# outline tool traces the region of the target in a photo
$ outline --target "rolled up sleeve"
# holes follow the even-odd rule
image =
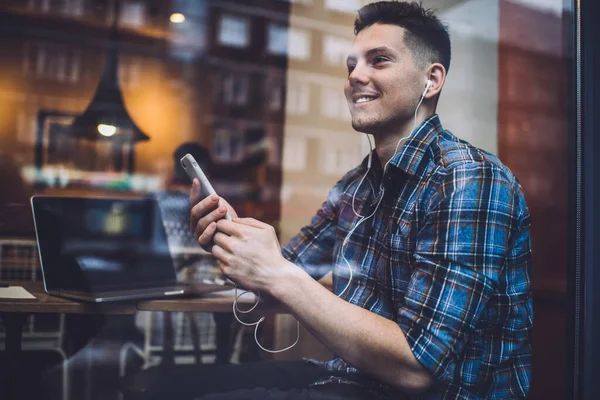
[[[464,357],[463,350],[468,336],[476,327],[481,318],[485,316],[486,303],[493,296],[498,284],[498,276],[505,262],[517,229],[519,217],[515,205],[515,184],[493,165],[479,164],[469,164],[447,170],[440,178],[439,190],[431,197],[419,227],[413,262],[413,272],[409,282],[404,301],[397,314],[397,323],[403,331],[415,357],[438,381],[451,382],[456,372],[457,361]]]

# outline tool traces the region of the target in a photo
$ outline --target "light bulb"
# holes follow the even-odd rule
[[[181,13],[172,13],[170,17],[170,22],[175,23],[183,23],[185,20],[185,16]]]
[[[97,127],[99,133],[105,137],[109,137],[113,136],[116,132],[116,127],[112,125],[104,124],[99,124]]]

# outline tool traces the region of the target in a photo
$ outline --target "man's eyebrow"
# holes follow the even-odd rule
[[[366,52],[366,56],[371,56],[375,54],[382,53],[394,53],[396,52],[392,49],[386,46],[381,46],[369,50]]]
[[[381,46],[374,48],[370,49],[365,53],[366,57],[370,57],[376,54],[383,53],[390,53],[394,54],[396,53],[392,48],[385,46]],[[358,57],[355,55],[349,55],[347,58],[347,63],[356,61]]]

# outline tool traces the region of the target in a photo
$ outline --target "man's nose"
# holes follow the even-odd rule
[[[363,86],[369,83],[369,77],[367,73],[366,68],[359,63],[353,69],[348,78],[351,86]]]

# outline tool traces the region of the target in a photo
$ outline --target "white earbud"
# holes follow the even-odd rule
[[[349,273],[349,278],[345,287],[337,296],[341,298],[350,287],[353,277],[353,268],[351,264],[345,257],[345,248],[351,236],[361,224],[375,215],[384,197],[385,189],[382,183],[380,190],[379,198],[374,210],[368,215],[361,215],[356,211],[355,204],[356,195],[367,175],[371,167],[373,149],[371,145],[370,137],[367,136],[371,150],[369,154],[367,165],[367,171],[360,180],[356,188],[352,197],[352,209],[355,215],[360,218],[360,219],[348,233],[343,242],[340,250],[342,259],[347,265]],[[386,163],[383,167],[383,172],[382,174],[384,177],[388,166],[398,152],[400,147],[401,142],[408,139],[412,136],[416,126],[417,120],[417,112],[429,88],[434,84],[429,78],[426,82],[426,86],[415,110],[414,117],[414,122],[411,135],[400,138],[397,143],[393,156]],[[426,128],[426,125],[420,127],[420,129]]]
[[[428,90],[433,84],[433,82],[432,81],[428,79],[426,82],[426,86],[424,91],[421,97],[424,97],[426,94]]]

